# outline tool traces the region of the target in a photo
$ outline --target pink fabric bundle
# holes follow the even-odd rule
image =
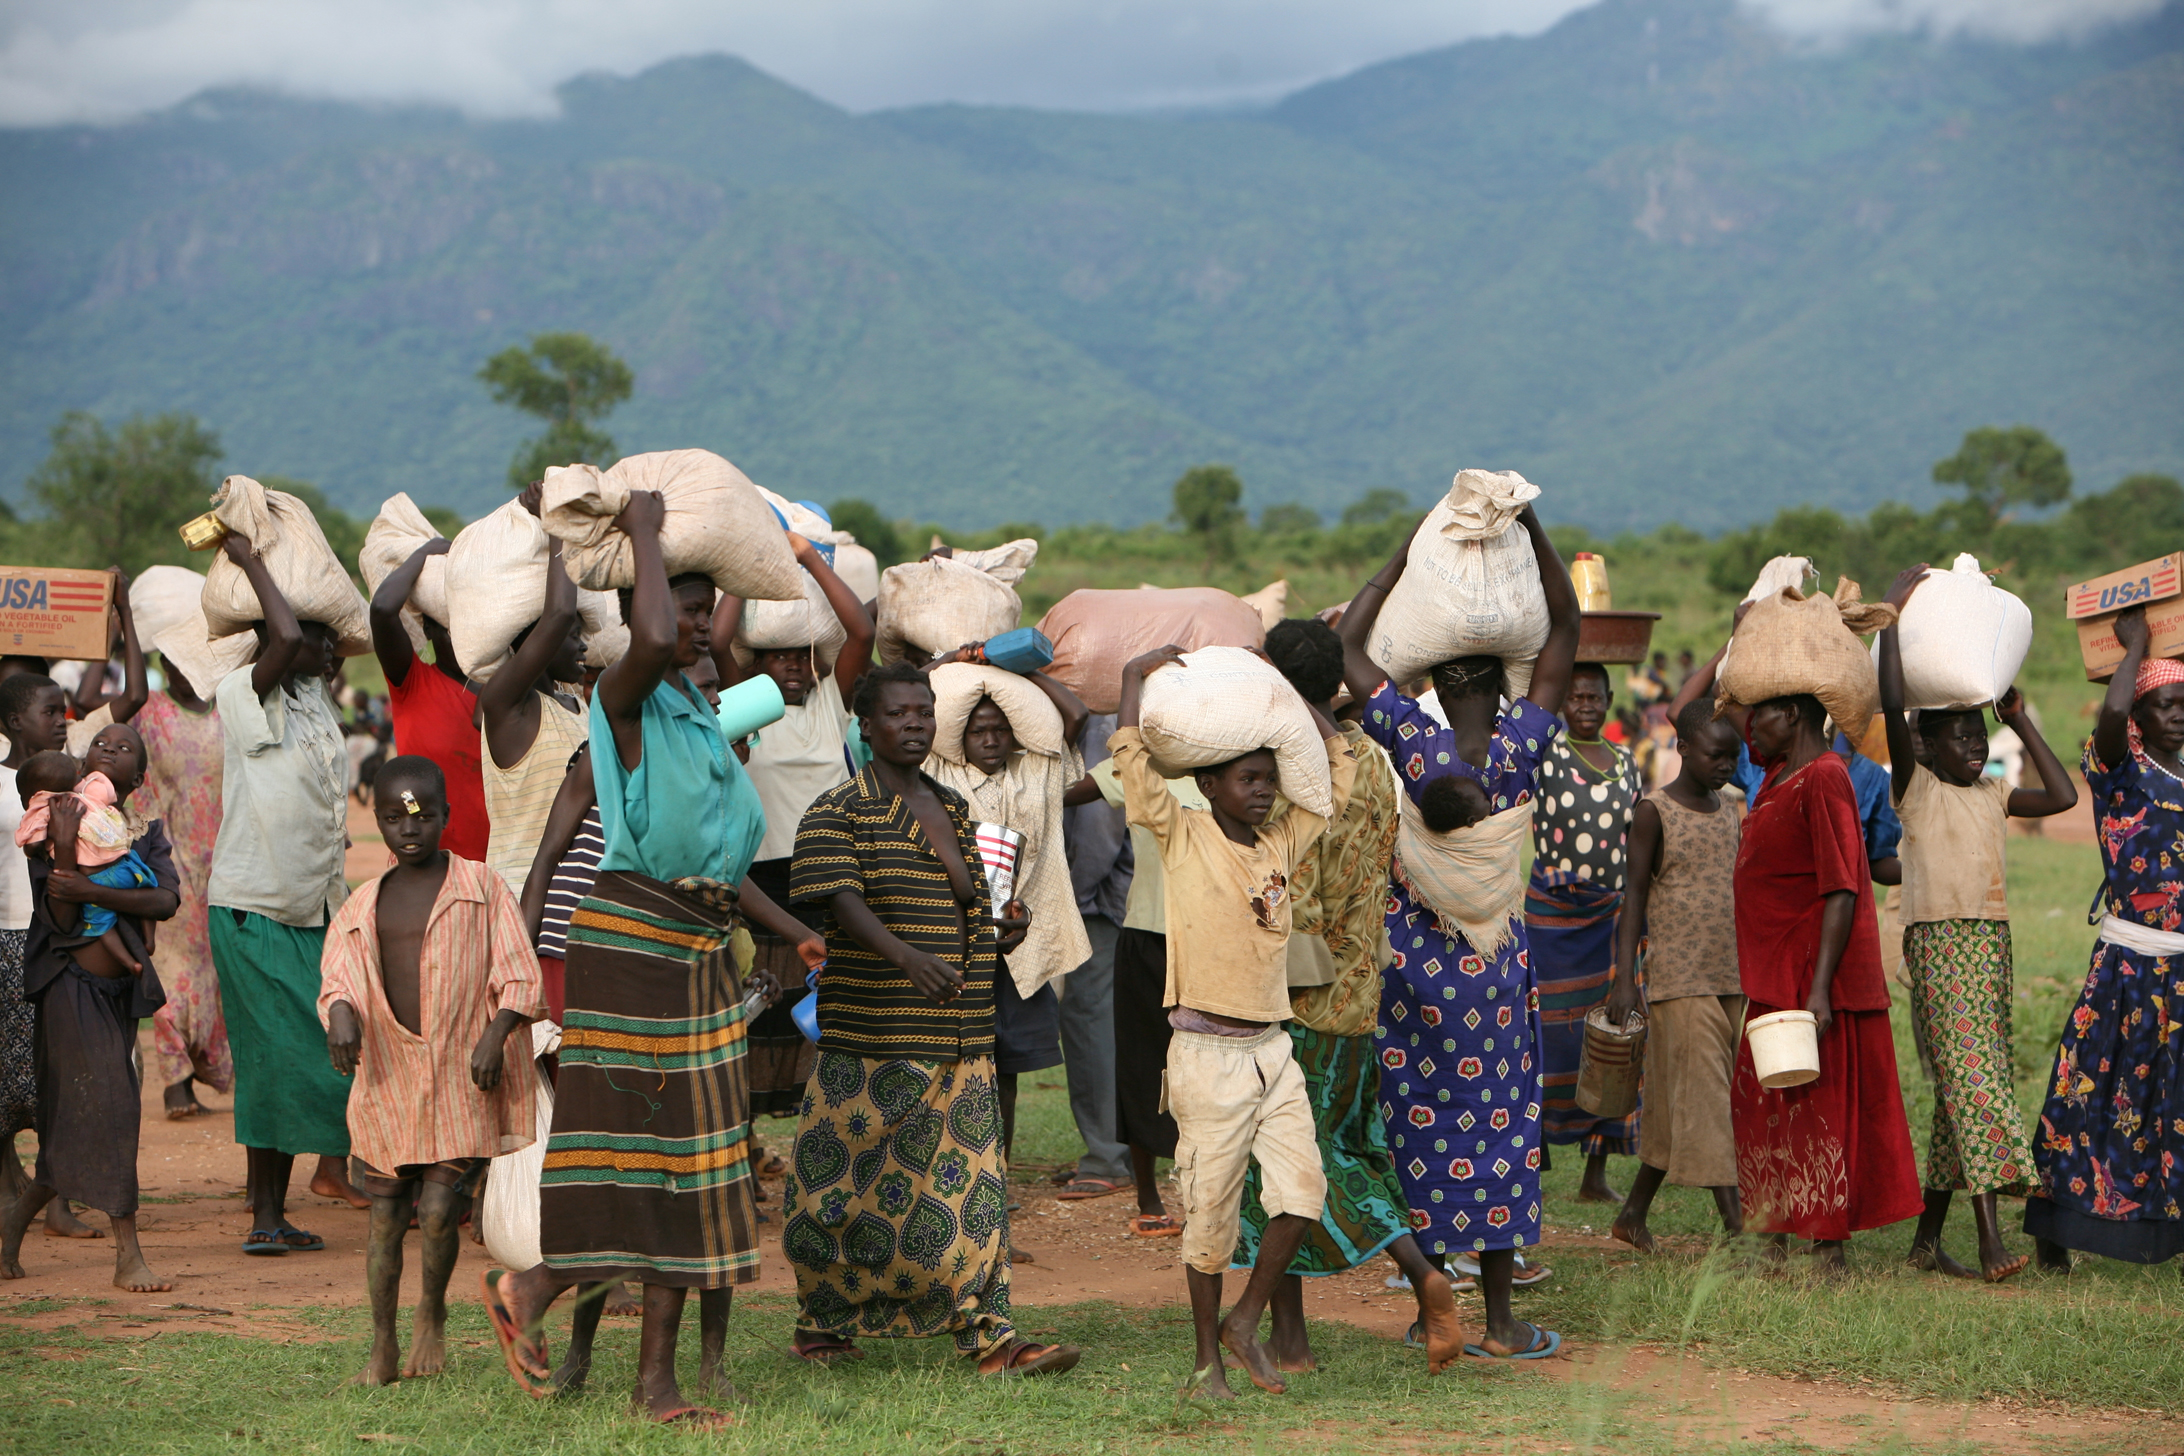
[[[107,865],[125,856],[133,842],[113,784],[103,772],[95,771],[86,775],[70,793],[84,803],[85,809],[78,837],[77,857],[79,866],[90,868]],[[14,838],[19,848],[44,843],[49,835],[52,801],[58,796],[51,791],[37,791],[28,801]]]

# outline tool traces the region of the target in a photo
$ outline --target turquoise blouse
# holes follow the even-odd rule
[[[694,876],[740,885],[761,842],[765,821],[758,793],[722,736],[713,710],[679,672],[659,684],[641,708],[641,761],[633,772],[623,769],[603,703],[595,692],[590,709],[591,755],[605,846],[600,869],[632,871],[667,882]]]

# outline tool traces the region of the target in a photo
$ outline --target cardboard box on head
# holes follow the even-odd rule
[[[0,566],[0,654],[106,662],[111,644],[112,577],[108,571],[47,567]]]
[[[2088,679],[2097,683],[2110,680],[2125,654],[2113,628],[2120,613],[2133,607],[2144,607],[2149,634],[2148,658],[2184,657],[2184,553],[2173,553],[2066,588],[2066,615],[2075,623]]]

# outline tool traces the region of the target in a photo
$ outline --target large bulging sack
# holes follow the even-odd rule
[[[757,651],[811,647],[820,666],[828,669],[847,641],[847,632],[816,579],[810,573],[801,571],[805,593],[796,601],[745,601],[732,647],[737,662],[747,668]]]
[[[657,490],[664,498],[665,516],[660,535],[661,554],[669,576],[693,572],[707,575],[719,590],[750,600],[794,601],[801,595],[800,573],[773,509],[737,467],[707,450],[680,450],[627,456],[604,472],[585,463],[546,471],[540,513],[546,530],[565,542],[565,559],[580,587],[611,591],[635,585],[634,566],[629,539],[612,524],[635,490]]]
[[[1995,586],[1972,554],[1960,554],[1949,571],[1931,571],[1901,611],[1898,625],[1906,708],[1913,710],[1980,706],[1998,701],[2013,684],[2029,651],[2033,629],[2030,609],[2014,595]],[[1879,647],[1876,641],[1872,652],[1877,667]]]
[[[1309,813],[1331,816],[1333,792],[1322,738],[1306,704],[1276,668],[1247,650],[1217,645],[1186,653],[1180,665],[1165,666],[1145,678],[1140,703],[1140,733],[1158,768],[1169,777],[1182,777],[1191,770],[1222,764],[1261,748],[1274,749],[1282,794]]]
[[[1028,752],[1054,757],[1064,752],[1062,719],[1058,708],[1043,690],[1023,676],[986,664],[946,663],[931,670],[929,680],[934,694],[936,721],[932,752],[954,765],[966,763],[963,740],[969,717],[981,700],[989,696],[1007,717],[1020,746]]]
[[[159,653],[168,672],[181,676],[199,698],[210,702],[220,680],[253,657],[256,638],[246,633],[211,641],[201,606],[206,578],[181,566],[153,565],[138,574],[130,583],[129,600],[141,647]]]
[[[1546,640],[1549,624],[1539,565],[1529,535],[1516,520],[1525,504],[1539,496],[1539,488],[1515,473],[1466,469],[1456,476],[1450,492],[1427,516],[1412,539],[1405,571],[1382,607],[1368,643],[1369,655],[1395,683],[1411,683],[1440,663],[1464,656],[1493,655],[1505,663],[1505,688],[1513,698],[1528,688],[1532,663]]]
[[[359,569],[369,594],[375,594],[385,578],[406,563],[418,548],[439,537],[439,532],[404,492],[388,498],[368,529],[359,556]],[[420,617],[430,617],[444,627],[448,622],[446,556],[428,557],[401,616],[415,651],[423,654],[427,644]]]
[[[488,681],[511,655],[515,638],[543,615],[551,544],[544,526],[517,499],[511,501],[464,527],[442,559],[447,563],[449,630],[459,666],[474,681]],[[587,638],[587,661],[592,661],[591,640],[596,634],[604,644],[618,633],[622,651],[627,649],[627,630],[621,626],[618,603],[613,592],[578,590],[578,610]]]
[[[1013,586],[1036,551],[1036,542],[1026,541],[993,550],[898,564],[881,575],[878,593],[877,639],[881,660],[891,662],[905,658],[912,647],[934,656],[971,642],[981,642],[1018,626],[1023,606]]]
[[[1266,629],[1259,612],[1250,604],[1220,588],[1083,589],[1060,599],[1043,618],[1038,628],[1053,643],[1055,658],[1044,671],[1073,690],[1093,713],[1117,711],[1123,666],[1131,659],[1171,643],[1188,651],[1213,646],[1258,647],[1264,644]]]
[[[299,621],[315,621],[333,628],[339,636],[339,655],[354,656],[370,651],[368,608],[308,506],[290,494],[269,490],[250,477],[231,474],[213,500],[214,513],[227,529],[245,536]],[[264,614],[249,577],[222,552],[211,562],[201,599],[207,630],[217,639],[248,631]]]
[[[874,553],[857,542],[848,532],[838,533],[834,569],[861,603],[874,604],[878,596],[881,572]]]
[[[1879,710],[1877,673],[1861,635],[1888,625],[1897,616],[1892,606],[1862,602],[1859,584],[1840,578],[1835,595],[1806,597],[1790,586],[1753,603],[1737,629],[1717,675],[1717,704],[1752,707],[1779,697],[1808,693],[1818,698],[1834,722],[1859,735]]]

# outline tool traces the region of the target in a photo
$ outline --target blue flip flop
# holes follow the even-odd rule
[[[1555,1355],[1562,1346],[1563,1337],[1557,1332],[1542,1329],[1536,1325],[1526,1324],[1536,1337],[1533,1345],[1527,1350],[1506,1355],[1496,1355],[1479,1344],[1465,1344],[1463,1353],[1467,1356],[1482,1359],[1515,1361],[1544,1359]]]
[[[242,1250],[245,1254],[256,1256],[281,1256],[293,1251],[300,1252],[320,1251],[326,1247],[324,1237],[291,1227],[284,1229],[253,1229],[243,1243]]]

